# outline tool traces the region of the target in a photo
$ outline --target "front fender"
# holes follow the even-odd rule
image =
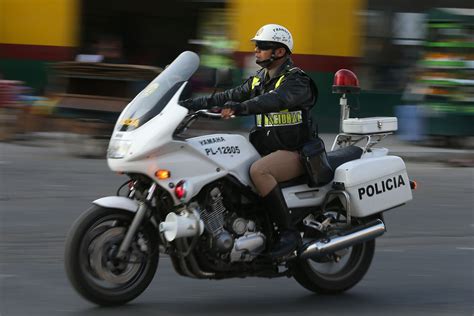
[[[109,197],[104,197],[93,201],[92,203],[99,206],[106,208],[111,208],[120,209],[135,213],[138,209],[139,206],[137,201],[130,199],[126,197],[118,196],[107,196]]]

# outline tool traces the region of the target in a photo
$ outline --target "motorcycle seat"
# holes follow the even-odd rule
[[[343,148],[328,152],[327,153],[327,158],[330,165],[333,171],[334,171],[341,165],[345,163],[353,160],[358,159],[362,156],[363,151],[361,147],[355,146],[348,146]]]

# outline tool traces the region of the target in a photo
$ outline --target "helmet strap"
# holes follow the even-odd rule
[[[276,59],[273,57],[270,58],[262,61],[258,61],[257,59],[256,63],[260,66],[264,68],[268,68],[273,62]]]
[[[256,61],[256,63],[260,66],[264,68],[266,68],[270,67],[272,63],[276,60],[278,60],[285,57],[287,55],[285,55],[278,57],[275,56],[275,49],[273,49],[272,52],[272,54],[270,58],[262,61]]]

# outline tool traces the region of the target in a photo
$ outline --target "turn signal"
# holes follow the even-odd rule
[[[155,176],[159,179],[161,180],[170,178],[170,171],[168,170],[160,169],[155,172]]]

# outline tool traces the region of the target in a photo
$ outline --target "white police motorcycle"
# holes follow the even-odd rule
[[[341,100],[341,131],[327,156],[332,172],[328,184],[308,182],[308,175],[280,185],[296,227],[301,231],[303,245],[283,262],[272,259],[267,253],[277,238],[275,228],[262,206],[249,176],[249,168],[260,156],[244,136],[233,134],[217,134],[186,138],[182,134],[192,122],[201,117],[217,115],[204,110],[191,113],[180,104],[189,80],[199,65],[199,57],[193,52],[184,52],[131,101],[119,117],[109,144],[107,160],[111,170],[129,176],[126,196],[109,196],[92,201],[93,206],[75,221],[66,241],[65,264],[68,277],[75,289],[88,300],[101,305],[116,305],[126,303],[141,294],[153,279],[161,253],[169,256],[178,275],[202,279],[219,279],[254,276],[268,278],[290,276],[306,288],[317,293],[339,293],[351,288],[361,280],[371,264],[376,238],[386,232],[382,212],[401,205],[412,199],[411,188],[402,158],[388,155],[386,149],[373,146],[397,127],[391,118],[351,119],[345,96]],[[349,92],[354,79],[342,73],[335,86]]]

